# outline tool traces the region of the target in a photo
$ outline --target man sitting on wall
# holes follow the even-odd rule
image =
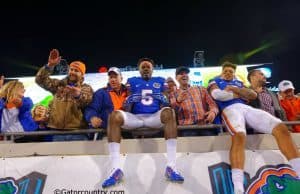
[[[118,110],[111,113],[108,123],[108,145],[112,167],[112,174],[103,182],[102,187],[107,187],[115,185],[123,179],[123,170],[121,170],[120,161],[121,128],[128,129],[134,129],[142,127],[156,128],[160,128],[164,126],[165,136],[167,147],[167,166],[165,172],[167,179],[173,182],[183,182],[184,178],[176,171],[176,164],[177,126],[174,111],[169,107],[160,108],[166,105],[166,98],[163,94],[165,90],[165,79],[161,77],[152,77],[154,62],[152,59],[147,58],[143,58],[138,61],[139,72],[141,76],[129,78],[126,85],[128,89],[129,95],[125,103],[127,111]]]
[[[246,100],[252,100],[257,98],[257,93],[251,89],[244,87],[243,83],[235,78],[236,65],[226,61],[222,66],[222,71],[221,76],[216,78],[210,83],[209,88],[212,96],[216,101],[222,113],[223,120],[232,137],[232,143],[230,151],[230,160],[232,171],[232,180],[235,193],[244,193],[243,179],[244,175],[243,170],[244,168],[245,156],[246,130],[245,123],[259,132],[272,134],[276,140],[279,148],[283,154],[288,159],[290,164],[300,177],[300,158],[299,152],[294,143],[288,130],[287,126],[281,123],[281,120],[262,110],[254,108],[246,104]]]

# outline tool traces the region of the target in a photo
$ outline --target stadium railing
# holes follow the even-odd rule
[[[97,138],[97,133],[102,133],[106,130],[102,129],[80,129],[78,130],[47,130],[41,131],[21,132],[12,132],[0,133],[0,135],[4,136],[4,140],[7,140],[9,136],[10,137],[9,139],[13,141],[17,136],[31,136],[50,135],[59,135],[78,134],[86,134],[95,133],[94,140],[98,139]],[[178,126],[178,130],[182,130],[193,129],[198,130],[202,129],[206,129],[219,128],[222,133],[223,131],[223,125],[211,124],[207,124],[209,125],[190,125]],[[146,128],[142,127],[144,128],[130,129],[131,130],[124,129],[121,131],[130,132],[138,132],[140,133],[147,132],[155,130],[156,131],[163,130],[163,128],[155,129]]]
[[[98,133],[102,133],[106,130],[102,129],[80,129],[78,130],[48,130],[42,131],[22,132],[12,132],[0,133],[4,138],[4,140],[8,140],[9,138],[12,142],[15,138],[15,137],[22,136],[31,136],[52,135],[58,135],[79,134],[89,134],[94,133],[94,142],[97,138]],[[208,124],[206,125],[180,125],[178,126],[178,130],[195,130],[210,129],[214,129],[218,128],[220,131],[220,135],[221,135],[225,132],[224,130],[225,126],[221,124]],[[140,133],[152,131],[154,129],[146,128],[136,128],[138,129],[129,130],[123,129],[123,131],[130,132],[138,132]],[[283,123],[289,126],[298,125],[300,125],[300,121],[283,121]],[[159,131],[163,129],[163,128],[160,129],[155,129]]]

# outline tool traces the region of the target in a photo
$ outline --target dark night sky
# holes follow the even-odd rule
[[[194,50],[205,50],[206,66],[217,65],[224,56],[233,56],[238,53],[244,53],[268,43],[277,42],[273,46],[258,53],[247,59],[244,63],[252,63],[273,62],[275,76],[281,79],[290,79],[296,83],[296,87],[300,87],[300,81],[297,81],[298,72],[298,56],[300,56],[300,50],[298,46],[300,42],[300,1],[263,1],[259,0],[245,1],[195,1],[184,1],[180,2],[174,1],[111,1],[107,2],[83,1],[77,2],[71,1],[67,3],[51,1],[29,1],[13,2],[1,6],[0,59],[2,73],[8,77],[13,76],[31,76],[35,74],[38,67],[47,62],[48,54],[51,48],[58,48],[62,56],[69,61],[80,60],[86,62],[88,72],[96,72],[101,65],[113,66],[135,65],[138,59],[143,56],[151,57],[158,63],[170,67],[186,64],[192,64]]]

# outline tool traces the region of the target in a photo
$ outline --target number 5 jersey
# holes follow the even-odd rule
[[[132,108],[131,112],[134,114],[149,114],[154,113],[160,110],[161,105],[166,103],[166,99],[163,93],[166,89],[167,88],[167,84],[165,83],[165,79],[161,77],[153,77],[149,80],[145,80],[141,77],[132,77],[127,80],[127,84],[126,85],[129,90],[131,94],[127,99],[127,103],[132,103]]]

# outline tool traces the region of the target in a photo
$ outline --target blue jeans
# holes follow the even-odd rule
[[[88,139],[87,135],[83,134],[71,134],[69,135],[53,135],[52,137],[52,141],[79,141],[88,140]]]

